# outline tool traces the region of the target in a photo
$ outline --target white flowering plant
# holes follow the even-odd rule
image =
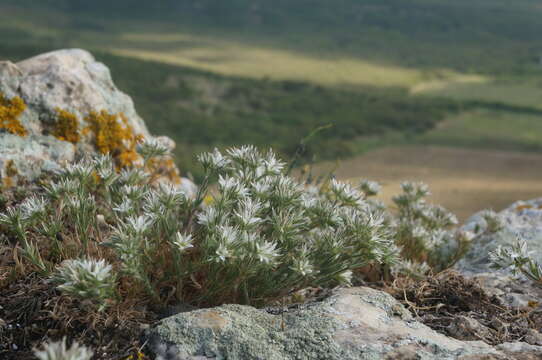
[[[332,179],[316,184],[289,176],[290,168],[271,151],[262,152],[251,146],[232,148],[223,152],[216,150],[198,156],[206,175],[194,198],[188,197],[175,186],[155,183],[145,164],[167,153],[168,149],[157,141],[151,141],[138,146],[144,160],[143,166],[117,171],[110,157],[100,156],[71,165],[56,174],[53,180],[19,204],[11,206],[0,216],[0,220],[22,251],[26,266],[50,276],[61,292],[94,304],[101,310],[120,299],[130,297],[161,304],[180,301],[204,306],[225,303],[264,304],[306,287],[328,287],[350,283],[357,269],[370,264],[380,264],[410,275],[432,268],[443,268],[454,262],[462,245],[461,234],[452,230],[458,219],[441,207],[427,204],[425,198],[429,192],[424,184],[404,183],[403,194],[393,198],[398,210],[396,215],[373,197],[381,191],[378,183],[365,180],[357,186]]]
[[[521,274],[538,284],[542,284],[542,265],[532,258],[532,254],[528,249],[527,243],[517,238],[516,242],[509,246],[498,246],[497,249],[490,253],[490,258],[493,268],[500,269],[509,269],[516,275]]]
[[[308,286],[332,286],[350,283],[354,270],[371,263],[394,263],[398,252],[384,210],[365,197],[378,191],[377,183],[364,183],[358,188],[335,180],[316,186],[307,184],[288,175],[288,167],[271,151],[263,153],[250,146],[202,154],[199,158],[206,175],[195,198],[189,198],[174,186],[153,183],[144,166],[127,169],[117,172],[110,158],[101,156],[71,165],[59,172],[54,179],[20,204],[9,207],[0,217],[0,221],[23,250],[26,266],[49,275],[62,293],[95,303],[101,311],[121,297],[135,297],[162,304],[176,300],[201,305],[213,305],[227,302],[251,304],[263,304]],[[163,156],[168,150],[157,142],[149,142],[138,146],[146,163],[155,156]]]
[[[58,342],[47,342],[42,345],[42,349],[34,349],[34,354],[38,360],[91,360],[94,354],[92,350],[75,342],[68,349],[66,342],[66,338],[64,338]]]
[[[401,184],[403,193],[392,198],[398,210],[397,216],[393,218],[392,225],[396,242],[401,249],[401,256],[405,260],[400,267],[404,269],[403,273],[422,275],[430,269],[438,271],[448,268],[456,262],[465,253],[469,240],[465,234],[454,227],[459,223],[456,216],[441,206],[429,204],[426,199],[430,193],[429,188],[425,183],[405,182]]]

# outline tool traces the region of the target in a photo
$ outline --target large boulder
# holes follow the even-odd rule
[[[118,89],[113,82],[108,68],[86,51],[77,48],[46,53],[14,64],[8,61],[0,62],[0,175],[4,185],[16,183],[18,178],[34,179],[44,170],[53,170],[83,155],[99,152],[111,154],[121,166],[136,164],[140,160],[134,150],[136,142],[143,138],[152,138],[144,122],[136,112],[132,99]],[[164,172],[172,182],[179,182],[178,171],[170,160]],[[159,139],[170,147],[175,143],[167,138]],[[188,182],[185,186],[193,188]]]
[[[239,305],[229,305],[180,313],[162,320],[148,332],[149,344],[158,359],[188,359],[192,360],[219,359],[264,359],[273,360],[304,359],[357,359],[440,359],[511,359],[517,355],[542,356],[542,348],[521,343],[496,348],[479,341],[461,341],[447,337],[432,330],[414,319],[407,310],[387,293],[365,287],[339,289],[326,299],[287,309],[274,308],[260,309]]]

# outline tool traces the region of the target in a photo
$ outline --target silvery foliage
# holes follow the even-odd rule
[[[428,186],[422,183],[404,182],[401,186],[403,193],[394,197],[393,201],[398,209],[398,215],[393,222],[397,244],[402,247],[402,254],[405,259],[413,262],[422,263],[426,262],[433,268],[440,270],[449,266],[455,262],[462,247],[461,239],[464,239],[452,228],[458,224],[457,217],[442,207],[428,204],[425,199],[430,193]]]
[[[53,282],[59,284],[56,288],[67,294],[81,299],[94,301],[99,305],[99,309],[102,310],[106,308],[106,300],[112,297],[115,292],[115,276],[112,271],[112,266],[106,263],[105,260],[83,259],[76,259],[74,260],[65,260],[57,269],[52,278]]]
[[[223,154],[217,150],[201,155],[199,159],[209,175],[218,177],[218,188],[210,205],[197,214],[197,222],[200,227],[200,244],[205,251],[204,262],[213,274],[221,274],[217,284],[209,284],[205,297],[217,297],[225,282],[231,282],[231,288],[239,287],[240,296],[245,296],[249,299],[272,297],[308,285],[348,284],[351,280],[352,270],[372,262],[392,262],[395,255],[395,248],[384,223],[383,213],[374,210],[365,199],[364,193],[349,184],[333,180],[323,188],[307,187],[285,174],[285,164],[280,161],[273,152],[261,153],[252,146],[229,149]]]
[[[353,270],[370,263],[394,263],[398,253],[394,240],[395,227],[391,226],[393,219],[379,202],[366,198],[375,194],[379,188],[376,183],[364,182],[359,188],[334,180],[318,186],[307,185],[287,175],[287,167],[271,150],[263,154],[250,145],[202,154],[199,159],[207,174],[195,199],[190,198],[173,186],[149,184],[151,177],[143,168],[134,167],[117,173],[110,158],[100,156],[71,165],[57,174],[57,178],[43,189],[44,201],[38,195],[0,215],[0,221],[9,225],[23,243],[28,230],[46,236],[51,245],[48,262],[67,260],[53,275],[61,290],[73,296],[93,301],[103,309],[115,296],[118,276],[128,281],[134,294],[145,292],[158,302],[173,288],[179,300],[208,304],[227,302],[262,303],[307,286],[331,286],[351,283]],[[408,202],[426,220],[413,229],[412,233],[441,242],[444,235],[433,230],[428,224],[454,222],[442,209],[422,207],[420,201]],[[164,154],[160,144],[147,143],[139,148],[149,156]],[[70,237],[84,245],[65,252],[60,234]],[[105,248],[111,249],[108,259],[118,272],[117,277],[103,260],[90,260],[98,254],[104,254]],[[38,248],[28,243],[27,257],[41,267]],[[213,179],[217,180],[216,187],[208,188]]]
[[[502,245],[498,246],[496,250],[490,253],[490,259],[494,268],[499,269],[510,269],[515,274],[522,274],[533,281],[538,283],[542,283],[542,266],[531,257],[532,252],[528,250],[527,243],[518,239],[513,245],[504,247]]]
[[[90,360],[93,355],[93,351],[89,349],[84,346],[80,346],[77,342],[74,342],[70,348],[67,347],[66,342],[65,336],[62,341],[56,342],[49,342],[42,345],[42,350],[34,349],[34,355],[40,360]]]
[[[492,210],[483,210],[480,215],[485,222],[485,227],[484,232],[490,234],[498,232],[503,229],[505,225],[503,219],[499,214]]]

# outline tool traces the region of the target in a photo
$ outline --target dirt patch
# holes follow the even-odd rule
[[[387,290],[417,316],[419,320],[433,329],[448,336],[467,341],[483,341],[491,345],[496,345],[506,342],[523,341],[536,345],[540,342],[542,338],[538,332],[542,329],[542,309],[539,303],[533,303],[531,307],[520,309],[511,308],[503,304],[498,297],[488,295],[477,281],[468,279],[453,271],[448,271],[421,281],[403,280],[396,280],[393,288]]]
[[[86,305],[62,295],[53,286],[34,274],[31,274],[25,278],[0,288],[0,360],[35,360],[31,350],[45,341],[57,341],[66,335],[70,344],[73,340],[91,347],[96,355],[93,359],[127,359],[131,354],[136,360],[138,353],[143,346],[140,341],[145,325],[152,322],[151,314],[145,311],[139,312],[132,310],[138,308],[133,304],[121,304],[102,313],[97,313],[87,309]]]

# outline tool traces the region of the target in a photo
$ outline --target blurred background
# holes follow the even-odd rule
[[[365,178],[382,182],[385,199],[398,192],[401,180],[423,180],[432,187],[433,200],[456,212],[462,220],[483,207],[499,210],[513,201],[542,196],[542,2],[538,0],[147,0],[0,0],[0,60],[16,61],[50,50],[75,47],[87,49],[110,68],[116,85],[131,96],[152,133],[171,136],[177,143],[176,156],[180,169],[198,179],[201,173],[194,160],[197,153],[217,147],[245,144],[274,148],[287,159],[299,152],[302,140],[320,128],[302,147],[302,161],[312,164],[315,174],[333,171],[339,178],[354,181]]]

